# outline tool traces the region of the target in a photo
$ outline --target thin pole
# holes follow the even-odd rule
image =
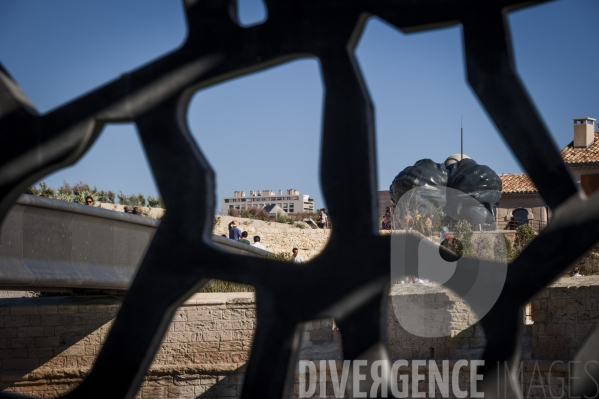
[[[462,114],[461,121],[461,159],[459,160],[463,160],[463,116]]]

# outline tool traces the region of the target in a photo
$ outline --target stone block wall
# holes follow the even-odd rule
[[[477,323],[478,319],[467,304],[453,292],[440,286],[431,284],[397,284],[392,287],[387,316],[387,345],[391,359],[479,359],[486,344],[483,328]]]
[[[586,337],[599,319],[599,276],[588,276],[586,277],[566,277],[558,280],[539,294],[532,302],[532,319],[534,323],[530,328],[530,345],[532,349],[532,359],[549,359],[572,360],[584,341]]]
[[[90,370],[120,305],[120,299],[113,297],[50,297],[50,298],[0,299],[0,390],[52,399],[76,387]],[[196,294],[177,310],[156,356],[137,396],[141,399],[190,397],[240,397],[245,364],[249,356],[256,323],[254,293],[227,293],[223,294]],[[391,359],[424,360],[450,360],[479,358],[485,345],[484,331],[478,323],[471,325],[470,311],[459,299],[432,286],[408,285],[407,290],[393,290],[387,313],[388,348]],[[523,341],[526,352],[523,374],[524,381],[546,378],[552,360],[570,361],[598,318],[599,276],[560,279],[532,301],[532,317],[534,324],[526,327]],[[402,296],[410,303],[435,302],[451,315],[450,336],[438,338],[419,337],[409,332],[397,320],[391,303]],[[342,361],[341,333],[332,319],[322,319],[305,322],[299,329],[302,339],[300,358],[313,361],[328,360]],[[532,368],[537,359],[545,366],[535,372]],[[531,396],[537,396],[538,387],[532,387]],[[324,388],[329,395],[333,386]],[[297,395],[297,377],[294,389]]]
[[[55,398],[75,388],[89,372],[122,302],[118,297],[49,297],[45,298],[0,299],[0,390],[45,398]],[[140,399],[192,397],[201,396],[240,397],[244,374],[244,366],[249,357],[256,321],[254,293],[228,293],[214,294],[204,293],[194,295],[177,310],[140,390],[136,396]],[[330,318],[303,323],[301,329],[302,346],[307,358],[339,358],[340,331]]]

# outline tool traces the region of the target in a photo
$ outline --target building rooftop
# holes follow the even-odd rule
[[[502,194],[513,194],[517,193],[519,194],[536,193],[538,192],[534,184],[531,180],[527,174],[501,174],[499,176],[502,182]]]
[[[574,164],[597,165],[599,166],[599,133],[595,132],[594,135],[594,141],[590,144],[588,148],[574,148],[574,142],[570,142],[567,146],[562,149],[560,153],[565,163],[570,165]]]
[[[587,148],[583,147],[579,148],[575,147],[573,141],[561,150],[560,154],[565,163],[570,166],[582,165],[589,166],[599,166],[599,132],[595,132],[593,142]],[[539,192],[527,174],[503,174],[499,176],[502,182],[502,194],[533,194]]]

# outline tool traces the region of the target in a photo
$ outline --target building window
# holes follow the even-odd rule
[[[241,199],[241,202],[246,202],[246,199]]]
[[[225,203],[229,203],[229,199],[225,199],[224,201]]]
[[[516,228],[520,226],[528,223],[529,218],[529,214],[527,210],[525,209],[519,208],[521,209],[516,209],[512,214],[512,226],[513,224],[515,229]]]
[[[294,200],[299,200],[299,197],[294,197]]]
[[[233,205],[229,205],[229,209],[233,209],[235,207]]]

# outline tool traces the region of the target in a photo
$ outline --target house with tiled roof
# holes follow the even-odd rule
[[[498,228],[512,228],[524,223],[531,223],[537,230],[541,230],[551,220],[551,212],[539,194],[534,184],[526,174],[501,174],[500,177],[502,181],[502,193],[500,202],[497,209],[497,218]],[[593,131],[595,119],[591,118],[574,118],[573,141],[561,150],[560,154],[575,180],[587,195],[599,190],[599,132]]]

